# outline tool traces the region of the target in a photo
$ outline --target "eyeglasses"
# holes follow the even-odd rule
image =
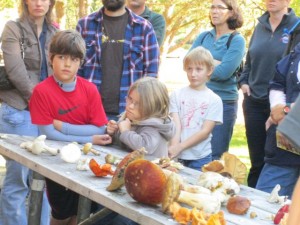
[[[211,11],[215,10],[218,11],[222,11],[230,8],[226,7],[225,7],[221,5],[212,5],[210,8]]]
[[[125,98],[126,102],[126,104],[134,106],[132,107],[134,108],[138,108],[139,104],[139,103],[134,101],[130,96],[126,96]]]

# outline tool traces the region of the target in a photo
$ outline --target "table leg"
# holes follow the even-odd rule
[[[93,202],[89,199],[85,197],[80,195],[79,198],[78,209],[77,218],[77,222],[78,224],[87,218],[89,218],[91,209],[91,204]]]
[[[43,176],[38,173],[34,171],[33,172],[33,178],[31,186],[31,192],[29,202],[29,209],[28,220],[28,224],[33,225],[40,225],[41,213],[42,208],[43,194],[45,186],[45,181]]]
[[[104,208],[102,209],[88,218],[77,224],[80,225],[86,225],[93,224],[99,220],[103,218],[111,213],[113,213],[113,211],[107,208]]]

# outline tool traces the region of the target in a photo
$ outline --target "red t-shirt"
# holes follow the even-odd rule
[[[101,98],[96,86],[92,83],[78,76],[75,89],[70,92],[63,91],[58,85],[52,75],[36,86],[31,97],[29,105],[32,122],[33,124],[42,125],[48,125],[53,123],[53,119],[55,119],[72,124],[79,125],[92,124],[90,125],[101,126],[107,124],[107,118],[102,103]]]

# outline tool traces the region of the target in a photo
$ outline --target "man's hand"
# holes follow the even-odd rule
[[[241,87],[242,92],[245,94],[247,94],[247,96],[250,96],[251,92],[250,93],[250,88],[248,84],[243,84]]]
[[[107,125],[107,133],[110,135],[112,135],[117,132],[119,128],[118,129],[118,125],[116,121],[112,120],[110,120]]]
[[[275,106],[271,108],[271,113],[270,115],[274,123],[276,124],[280,123],[280,121],[284,118],[285,114],[284,114],[283,110],[285,106],[286,105],[280,104],[279,104],[275,105]]]
[[[265,126],[266,132],[272,124],[275,124],[272,119],[271,116],[267,119],[267,120],[265,124]]]
[[[102,135],[93,135],[92,139],[93,143],[93,144],[100,145],[106,145],[112,143],[112,139],[111,136],[107,135],[109,134],[106,134]]]

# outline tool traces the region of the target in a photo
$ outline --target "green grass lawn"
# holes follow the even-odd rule
[[[233,135],[230,143],[229,152],[239,157],[243,163],[245,163],[249,171],[250,165],[250,161],[248,151],[247,142],[245,134],[245,128],[244,124],[236,124],[234,128]]]

